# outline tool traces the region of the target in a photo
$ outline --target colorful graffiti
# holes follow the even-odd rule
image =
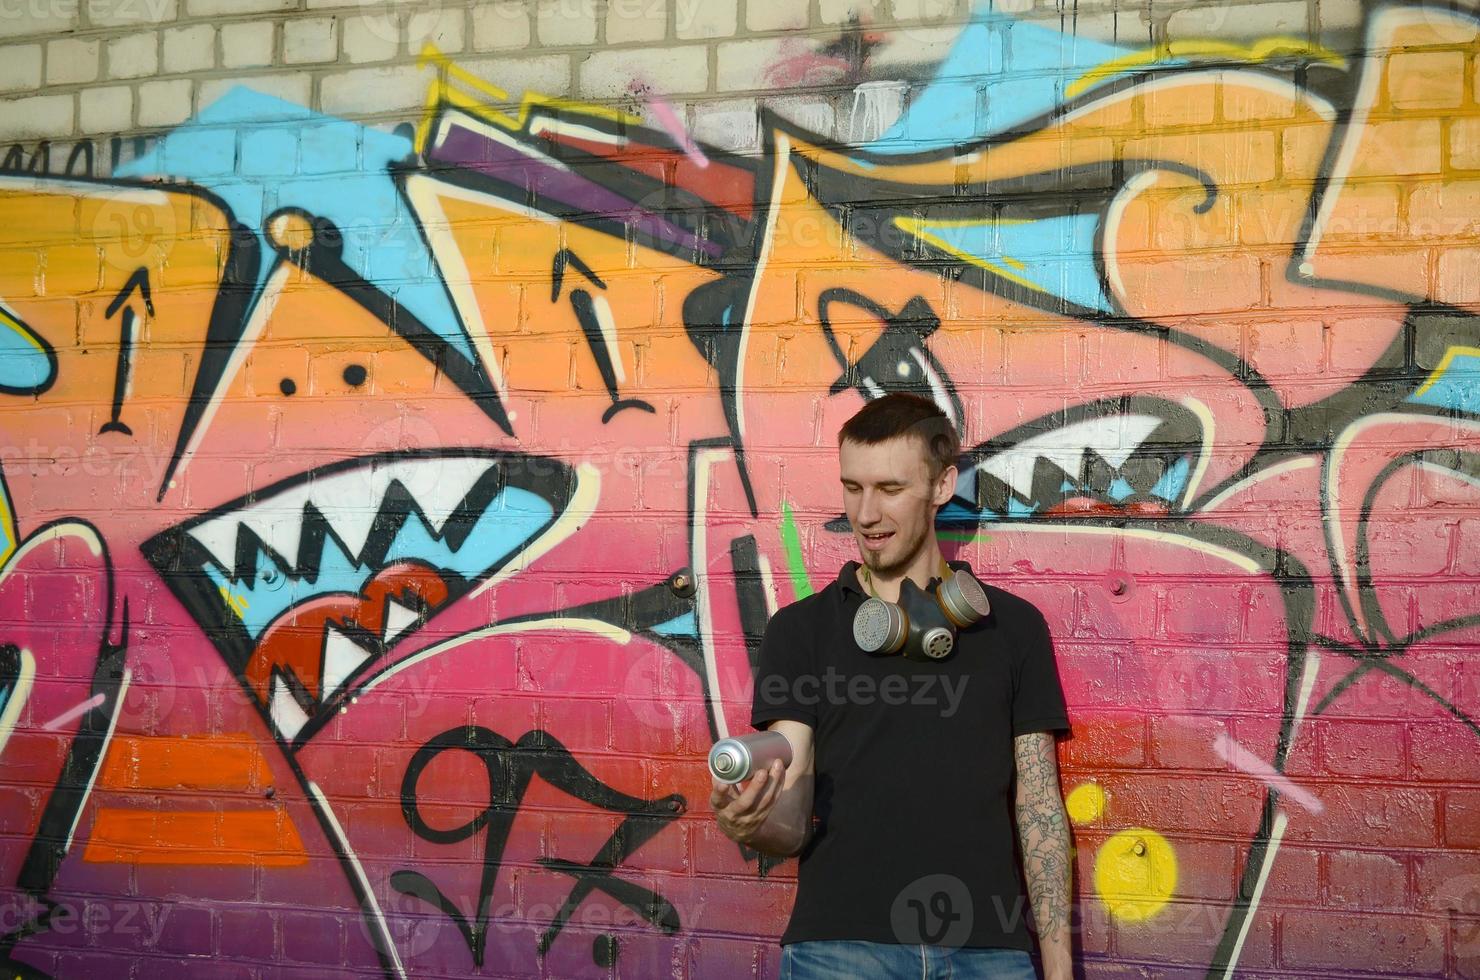
[[[934,398],[965,434],[960,490],[939,521],[950,550],[1049,616],[1076,733],[1060,747],[1079,865],[1078,950],[1087,973],[1339,975],[1352,968],[1445,976],[1480,957],[1476,514],[1480,510],[1480,280],[1473,272],[1480,109],[1470,85],[1480,20],[1431,5],[1373,9],[1352,57],[1289,37],[1125,49],[982,13],[895,125],[868,145],[838,146],[772,115],[758,157],[700,146],[660,99],[651,126],[628,111],[491,88],[431,49],[432,98],[420,124],[388,134],[237,89],[119,165],[108,181],[19,170],[0,175],[0,400],[4,401],[0,670],[0,948],[17,976],[108,976],[120,957],[159,961],[228,957],[329,975],[772,975],[792,874],[728,843],[712,827],[703,754],[712,739],[744,727],[759,636],[770,613],[826,582],[850,553],[829,459],[836,428],[866,400],[901,388]],[[1353,932],[1342,916],[1355,908],[1384,923]]]

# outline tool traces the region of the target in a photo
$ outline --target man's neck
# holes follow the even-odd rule
[[[885,576],[875,574],[864,564],[859,570],[858,576],[867,593],[889,602],[898,602],[901,584],[907,577],[923,590],[927,587],[931,579],[940,576],[944,558],[937,543],[933,540],[910,564],[907,568]]]

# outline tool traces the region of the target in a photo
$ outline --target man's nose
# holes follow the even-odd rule
[[[862,491],[858,517],[859,523],[864,526],[870,526],[878,522],[881,516],[881,511],[877,494],[868,490]]]

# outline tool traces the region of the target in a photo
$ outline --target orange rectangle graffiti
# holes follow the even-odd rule
[[[269,777],[266,762],[253,738],[245,733],[187,737],[120,735],[113,740],[98,779],[98,788],[108,790],[170,790],[174,789],[227,791],[252,789]]]
[[[267,867],[300,866],[308,861],[302,842],[290,819],[275,809],[248,811],[192,811],[160,812],[122,808],[100,808],[83,859],[91,863],[128,863],[162,865],[251,865]]]

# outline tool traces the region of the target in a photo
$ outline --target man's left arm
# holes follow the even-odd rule
[[[1070,834],[1058,776],[1054,735],[1050,732],[1032,732],[1015,737],[1016,795],[1015,803],[1018,833],[1024,865],[1024,871],[1039,941],[1046,980],[1069,980],[1072,976],[1070,915],[1071,893]]]

